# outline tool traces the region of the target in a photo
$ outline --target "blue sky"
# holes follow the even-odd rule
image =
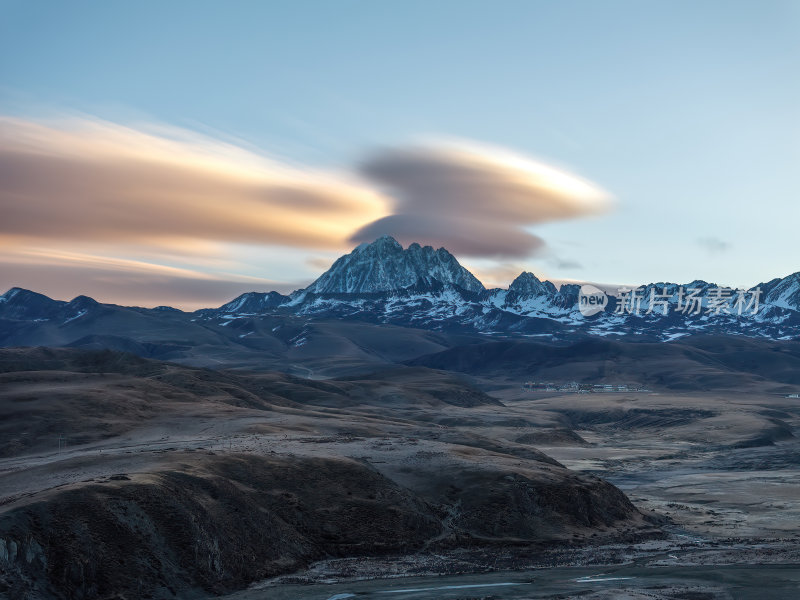
[[[796,238],[800,184],[800,3],[791,1],[605,2],[437,2],[0,2],[0,114],[35,121],[80,116],[133,127],[175,127],[229,143],[299,169],[351,170],[377,147],[403,145],[422,139],[457,139],[507,149],[579,175],[613,196],[615,208],[602,214],[530,224],[529,232],[543,239],[547,247],[526,257],[464,257],[483,279],[505,284],[518,266],[552,278],[627,283],[701,278],[729,285],[749,285],[800,270]],[[225,272],[290,284],[314,278],[322,264],[340,254],[339,248],[287,247],[268,239],[226,245],[231,258]],[[91,253],[219,274],[206,262],[95,244]]]

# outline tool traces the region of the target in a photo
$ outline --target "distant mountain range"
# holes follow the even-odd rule
[[[413,244],[404,249],[395,239],[385,236],[369,244],[363,244],[339,259],[310,286],[286,296],[276,292],[248,292],[221,306],[185,314],[167,306],[152,309],[130,308],[126,322],[143,318],[159,319],[177,328],[179,323],[192,323],[192,327],[224,327],[241,319],[272,318],[330,319],[394,325],[442,332],[510,336],[530,336],[557,341],[566,341],[592,336],[649,341],[667,341],[694,334],[732,334],[773,339],[800,339],[800,272],[767,282],[745,291],[725,290],[712,283],[696,281],[683,285],[668,282],[647,284],[628,294],[611,294],[600,313],[587,317],[580,311],[581,286],[572,283],[556,287],[552,282],[539,280],[533,273],[522,272],[507,289],[487,289],[445,249]],[[62,344],[74,343],[82,320],[87,322],[102,312],[122,308],[102,305],[83,295],[64,303],[27,290],[13,288],[0,297],[0,345],[20,345],[58,342]],[[261,334],[255,329],[238,333],[252,340]],[[190,319],[176,319],[176,315],[189,315]],[[105,334],[120,335],[113,328]]]
[[[800,336],[800,272],[767,282],[741,292],[720,288],[715,284],[698,280],[682,285],[671,283],[651,283],[638,288],[635,303],[618,294],[609,296],[605,310],[588,318],[580,312],[579,300],[581,286],[576,284],[555,285],[548,281],[540,281],[533,273],[523,272],[506,289],[487,289],[445,249],[413,244],[405,249],[393,238],[385,236],[370,244],[363,244],[339,259],[311,285],[288,296],[253,292],[245,294],[218,308],[198,311],[204,319],[229,319],[245,315],[286,312],[301,315],[355,319],[437,330],[463,330],[488,334],[521,334],[565,339],[585,335],[618,337],[643,336],[648,339],[669,340],[697,333],[734,334],[780,339],[793,339]],[[724,305],[714,299],[722,295]],[[741,298],[742,306],[736,306],[737,298]]]

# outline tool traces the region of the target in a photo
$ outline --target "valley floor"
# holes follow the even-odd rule
[[[482,397],[445,379],[438,372],[401,370],[402,383],[394,376],[359,382],[246,379],[147,363],[135,369],[158,369],[147,375],[101,375],[65,371],[7,376],[3,392],[5,455],[0,461],[0,521],[6,534],[19,537],[41,517],[56,519],[40,507],[67,497],[114,504],[117,516],[137,531],[145,526],[144,512],[122,514],[136,503],[135,495],[119,500],[133,485],[143,490],[191,477],[198,497],[185,499],[213,512],[225,501],[250,508],[260,468],[284,483],[258,492],[271,500],[270,509],[297,511],[279,515],[296,529],[282,533],[293,545],[298,568],[276,562],[273,576],[229,597],[236,600],[371,597],[424,598],[646,598],[697,599],[799,597],[800,517],[800,408],[795,400],[751,392],[555,394],[524,392],[519,381],[475,380],[490,396]],[[361,526],[373,545],[392,533],[395,518],[403,518],[413,552],[387,547],[368,558],[321,558],[297,532],[320,527],[319,540],[335,539],[340,557],[361,541],[346,540],[348,527]],[[551,531],[525,513],[499,513],[497,498],[522,503],[521,490],[542,489],[550,485],[552,517],[560,519]],[[205,531],[202,559],[211,561],[210,572],[223,573],[220,561],[234,561],[244,549],[231,547],[229,556],[215,546],[227,534]],[[177,580],[153,567],[154,597],[164,597]],[[218,595],[251,583],[250,572],[222,582]],[[542,535],[540,544],[514,538],[516,522]],[[373,533],[359,511],[365,506],[384,517]],[[154,495],[147,511],[157,504],[167,520],[180,510]],[[577,490],[590,495],[589,516],[577,508]],[[592,476],[600,477],[624,490],[641,516],[615,490]],[[197,587],[180,593],[204,598],[210,590]],[[326,471],[330,465],[344,466],[339,480]],[[37,412],[36,401],[51,394],[45,410]],[[150,406],[147,385],[158,400],[157,411]],[[340,519],[340,530],[326,529],[328,520]],[[34,564],[42,547],[28,547]],[[339,484],[338,496],[323,496]],[[436,390],[436,395],[422,395],[417,389]],[[87,422],[87,402],[95,420]],[[269,511],[252,509],[258,519]],[[92,405],[95,392],[104,403]]]

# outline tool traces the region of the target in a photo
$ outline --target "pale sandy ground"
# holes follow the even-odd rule
[[[575,431],[593,445],[585,447],[540,446],[541,450],[572,469],[597,473],[624,490],[641,510],[653,510],[669,516],[688,533],[713,539],[736,537],[758,539],[800,538],[800,439],[793,437],[764,446],[737,448],[737,444],[774,429],[773,415],[780,413],[780,419],[796,432],[799,424],[797,401],[773,396],[689,394],[685,395],[654,395],[605,398],[598,395],[523,401],[520,405],[540,408],[544,405],[566,407],[582,403],[600,407],[615,406],[629,407],[647,402],[649,409],[700,408],[716,413],[712,416],[673,426],[620,429],[605,425]]]

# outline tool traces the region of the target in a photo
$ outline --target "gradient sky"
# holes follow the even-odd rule
[[[146,305],[170,304],[190,308],[218,305],[242,291],[289,290],[309,282],[360,237],[394,226],[403,242],[427,222],[421,241],[448,246],[486,285],[505,285],[524,268],[544,277],[630,284],[703,279],[732,286],[751,285],[800,270],[797,228],[800,218],[800,1],[501,1],[133,2],[0,2],[0,289],[18,285],[67,299],[82,292],[106,301]],[[544,168],[572,174],[588,187],[569,198],[542,180]],[[467,198],[476,177],[486,194]]]

